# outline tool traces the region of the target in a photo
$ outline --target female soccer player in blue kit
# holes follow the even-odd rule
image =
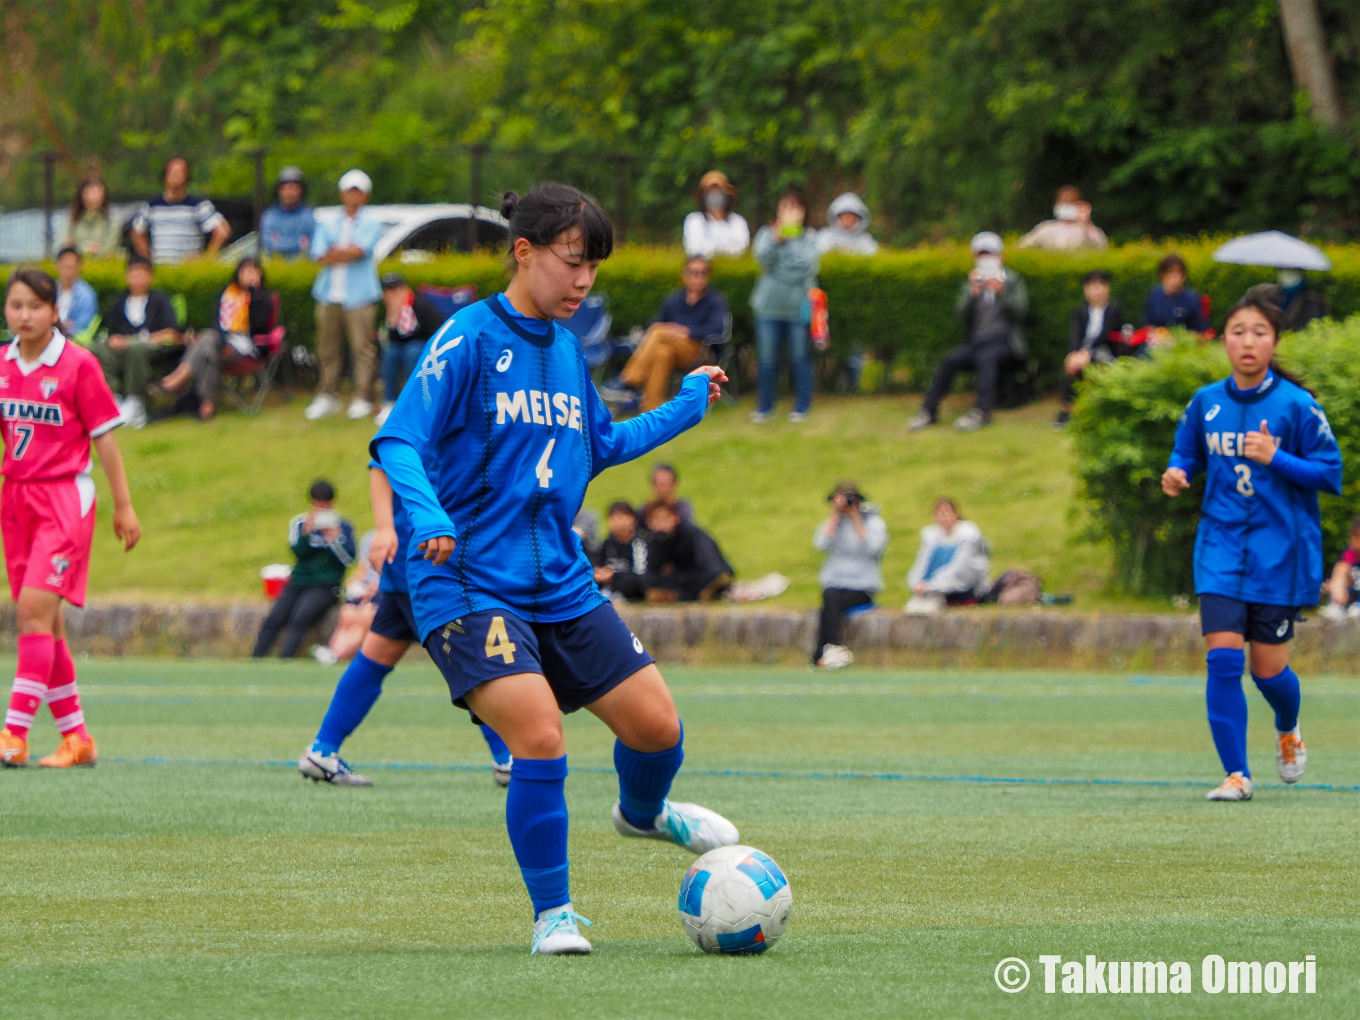
[[[668,689],[651,657],[594,584],[589,563],[571,526],[590,480],[606,468],[637,458],[700,422],[726,376],[716,367],[699,368],[684,379],[679,395],[659,408],[617,425],[594,389],[579,340],[556,320],[568,319],[591,290],[599,263],[612,252],[612,226],[595,200],[565,185],[547,183],[519,200],[512,192],[502,199],[515,271],[507,290],[458,312],[426,345],[419,370],[408,383],[370,449],[405,508],[410,525],[408,583],[420,637],[448,683],[452,699],[500,734],[514,756],[506,807],[508,832],[535,914],[531,953],[590,953],[569,895],[563,713],[586,707],[614,732],[619,794],[612,818],[620,835],[670,840],[698,853],[739,842],[738,831],[727,819],[701,806],[667,800],[683,757],[683,729]]]
[[[1318,491],[1339,494],[1343,472],[1339,449],[1325,414],[1310,392],[1271,362],[1279,341],[1281,311],[1262,299],[1246,296],[1228,311],[1223,341],[1232,369],[1231,377],[1198,390],[1183,415],[1162,487],[1167,496],[1177,497],[1201,471],[1206,481],[1194,555],[1195,584],[1208,651],[1207,710],[1212,736],[1227,777],[1221,785],[1207,794],[1207,800],[1242,801],[1252,798],[1252,781],[1246,758],[1247,704],[1242,688],[1245,643],[1250,642],[1252,679],[1275,712],[1278,774],[1285,783],[1294,783],[1303,775],[1307,753],[1299,731],[1300,685],[1288,662],[1288,645],[1299,609],[1317,604],[1323,575]]]

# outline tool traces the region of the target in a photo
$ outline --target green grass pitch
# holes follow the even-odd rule
[[[0,981],[7,1017],[686,1017],[1339,1017],[1360,1015],[1360,679],[1305,676],[1304,729],[1311,757],[1305,788],[1281,789],[1274,774],[1271,716],[1252,694],[1251,764],[1261,786],[1252,804],[1206,804],[1201,797],[1218,768],[1203,718],[1201,682],[1194,677],[1019,673],[666,669],[687,727],[687,761],[674,792],[725,812],[788,872],[795,901],[784,940],[761,958],[704,957],[683,935],[676,913],[677,888],[691,857],[677,847],[617,838],[608,820],[615,789],[607,731],[585,712],[568,719],[573,890],[578,909],[594,921],[592,958],[529,958],[529,907],[503,831],[503,792],[492,785],[484,746],[427,663],[398,668],[373,714],[345,749],[352,762],[375,764],[372,790],[317,787],[286,766],[314,732],[337,674],[309,664],[83,661],[84,705],[103,757],[97,769],[55,774],[33,768],[0,773]],[[1195,991],[1188,996],[1043,995],[1039,956],[1191,962]],[[1207,954],[1258,961],[1317,959],[1316,995],[1209,995],[1200,989],[1200,960]],[[992,971],[1005,956],[1026,959],[1035,976],[1019,995],[999,992]],[[46,754],[56,739],[45,716],[34,730],[33,749]],[[996,782],[986,777],[1073,782]]]

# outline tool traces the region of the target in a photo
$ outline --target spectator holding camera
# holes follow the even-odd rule
[[[925,615],[937,612],[945,607],[976,604],[988,590],[990,546],[975,523],[962,519],[958,505],[952,498],[942,497],[935,501],[932,512],[933,523],[922,529],[918,553],[906,579],[912,594],[905,611]]]
[[[639,534],[637,514],[626,501],[618,501],[611,505],[607,513],[608,534],[593,557],[593,575],[596,583],[606,595],[616,595],[628,601],[642,601],[646,595],[645,577],[648,565],[648,542]]]
[[[811,661],[819,668],[836,669],[850,665],[854,655],[840,642],[845,613],[852,608],[872,604],[874,594],[884,589],[880,565],[890,537],[886,525],[873,505],[868,504],[854,481],[841,481],[828,498],[832,513],[814,532],[813,545],[826,556],[819,574],[823,600],[820,615],[817,642]]]
[[[1060,412],[1053,425],[1056,430],[1064,429],[1069,422],[1074,396],[1075,383],[1082,378],[1084,370],[1092,363],[1108,364],[1127,352],[1125,342],[1111,339],[1111,333],[1121,331],[1125,322],[1122,305],[1111,300],[1110,273],[1097,269],[1086,273],[1083,280],[1084,303],[1073,310],[1069,326],[1069,351],[1064,360],[1065,377],[1062,390]]]

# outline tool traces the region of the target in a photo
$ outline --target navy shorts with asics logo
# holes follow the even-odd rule
[[[372,632],[382,637],[401,642],[419,643],[418,631],[409,595],[404,592],[379,592],[375,600],[379,604],[370,628]]]
[[[546,678],[562,711],[571,713],[599,699],[632,674],[655,661],[608,602],[578,618],[554,623],[527,623],[503,608],[473,613],[436,628],[428,636],[424,645],[446,680],[454,704],[467,710],[464,696],[475,687],[502,676],[537,672]]]
[[[1240,634],[1249,642],[1276,645],[1290,641],[1294,635],[1294,625],[1298,615],[1298,608],[1260,603],[1252,603],[1214,594],[1199,594],[1202,633],[1228,632]]]

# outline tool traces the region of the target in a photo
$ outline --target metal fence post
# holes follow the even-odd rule
[[[259,147],[254,150],[254,189],[253,212],[254,228],[258,234],[260,224],[265,207],[266,197],[265,162],[266,148]]]
[[[54,190],[54,173],[58,154],[54,151],[49,150],[43,152],[44,209],[44,257],[50,259],[54,252],[54,241],[52,221],[55,203]]]
[[[479,245],[478,221],[476,211],[481,195],[482,158],[487,148],[481,145],[473,145],[470,150],[469,183],[469,203],[472,209],[468,222],[467,233],[469,251],[475,252]]]
[[[618,154],[614,157],[615,163],[615,187],[614,214],[615,236],[619,243],[626,243],[629,230],[629,200],[630,180],[629,176],[630,158],[627,154]]]

